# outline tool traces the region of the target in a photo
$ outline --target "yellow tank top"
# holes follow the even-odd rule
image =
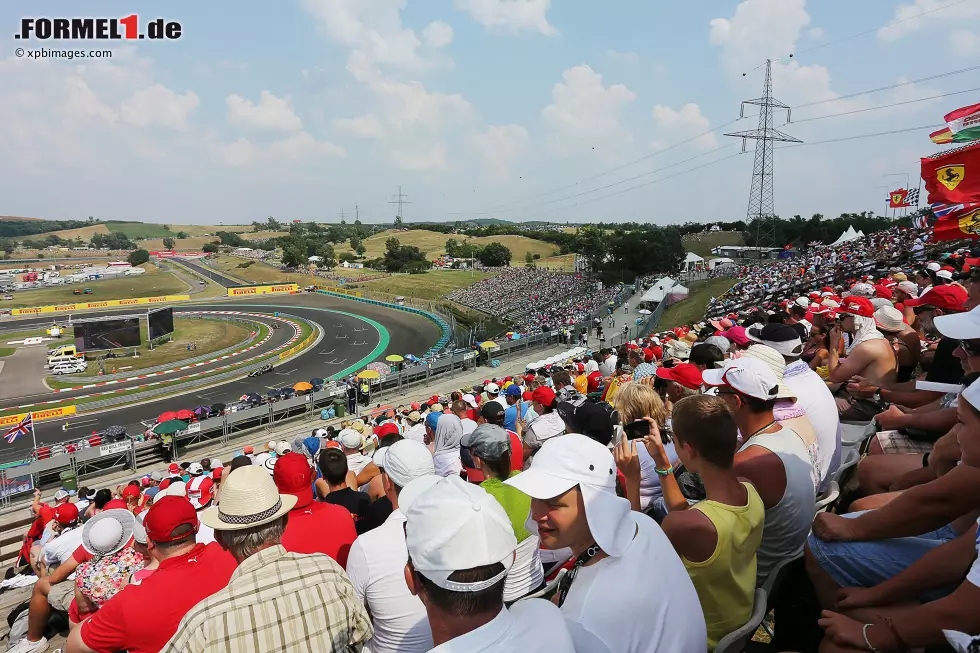
[[[753,485],[742,482],[748,493],[747,505],[733,506],[707,500],[692,506],[711,520],[717,532],[718,538],[716,547],[710,558],[702,562],[691,562],[682,556],[682,560],[694,584],[702,606],[707,626],[709,651],[713,650],[719,640],[730,632],[744,625],[752,613],[756,580],[756,552],[761,542],[765,513],[764,505]]]

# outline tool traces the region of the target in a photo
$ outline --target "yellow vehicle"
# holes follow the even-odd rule
[[[55,348],[48,351],[48,358],[49,360],[56,357],[77,357],[78,353],[75,345],[71,344],[69,345],[63,345]]]

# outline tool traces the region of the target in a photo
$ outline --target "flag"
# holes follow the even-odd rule
[[[973,202],[971,203],[948,204],[942,203],[934,203],[929,206],[930,211],[938,218],[951,216],[959,217],[980,208],[980,202]]]
[[[919,189],[910,189],[907,194],[905,206],[918,206],[919,202],[919,196],[920,192]]]
[[[6,440],[8,444],[12,444],[17,438],[28,433],[29,432],[33,434],[33,424],[32,413],[28,413],[20,422],[20,423],[8,430],[3,436]]]
[[[913,217],[911,221],[912,223],[912,227],[918,229],[926,229],[929,225],[929,221],[927,216],[923,215]]]
[[[891,192],[889,196],[889,208],[896,208],[908,206],[906,200],[908,193],[908,189],[898,189]]]
[[[925,183],[929,203],[948,203],[953,204],[980,201],[980,142],[921,159],[921,176]]]
[[[976,140],[980,139],[980,104],[973,105],[961,108],[947,114],[944,118],[953,137],[954,142],[962,142]]]
[[[930,134],[930,139],[937,144],[948,144],[954,142],[954,136],[948,127],[945,127]]]
[[[936,241],[955,240],[967,238],[980,239],[980,208],[974,208],[973,210],[960,215],[951,214],[939,219],[934,225],[932,240]]]

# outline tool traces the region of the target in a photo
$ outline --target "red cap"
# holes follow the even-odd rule
[[[148,539],[160,543],[166,543],[187,537],[186,533],[174,537],[174,531],[181,526],[188,525],[193,527],[193,533],[197,532],[199,525],[197,513],[187,497],[167,496],[162,499],[153,503],[143,520]]]
[[[66,525],[78,520],[79,514],[77,506],[72,503],[64,503],[56,507],[54,514],[54,518],[59,524]]]
[[[685,387],[692,389],[699,389],[702,384],[702,377],[701,372],[696,365],[688,363],[674,365],[672,368],[659,367],[656,371],[656,376],[660,378],[676,382]]]
[[[545,386],[540,386],[532,392],[532,399],[536,401],[544,406],[549,407],[553,405],[556,398],[556,394],[552,389]]]
[[[857,296],[850,296],[843,299],[843,302],[837,310],[842,313],[846,313],[869,318],[873,317],[875,309],[872,303],[868,298]]]
[[[254,448],[250,445],[243,447],[243,454],[248,455],[253,454],[254,452]]]
[[[398,434],[399,432],[398,428],[396,424],[392,422],[388,422],[379,426],[374,429],[374,433],[379,439],[384,437],[390,434]]]
[[[411,407],[412,411],[417,411],[421,410],[421,403],[417,402],[412,402]]]
[[[128,509],[126,502],[120,499],[113,499],[106,503],[103,510],[120,509]]]
[[[434,395],[429,399],[429,403],[439,403],[439,399],[438,395]]]
[[[171,463],[168,467],[168,473],[172,475],[176,475],[180,474],[180,466],[176,463]]]
[[[892,299],[893,295],[893,290],[889,287],[885,286],[876,286],[876,297],[888,299]]]
[[[525,391],[522,396],[522,399],[526,401],[532,401],[533,399],[533,393],[529,391]]]
[[[536,378],[534,374],[526,374],[528,375],[524,376],[524,381],[527,383],[533,382]]]
[[[312,483],[315,477],[312,468],[304,455],[297,453],[288,453],[277,459],[273,472],[273,479],[280,493],[292,495],[297,497],[296,508],[304,507],[313,502]]]
[[[331,448],[342,449],[342,446],[339,442],[332,440],[326,442],[325,447],[327,448]]]
[[[964,310],[964,304],[967,300],[968,296],[967,291],[960,286],[956,285],[944,285],[933,288],[917,299],[909,299],[904,302],[904,306],[917,306],[930,305],[942,310],[951,310],[960,311]]]
[[[212,470],[212,479],[215,480],[220,480],[222,476],[223,471],[224,467],[218,467]]]
[[[141,493],[140,488],[132,485],[127,485],[123,490],[121,494],[123,498],[132,497],[139,497]]]

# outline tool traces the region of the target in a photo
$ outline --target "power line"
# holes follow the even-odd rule
[[[814,141],[801,144],[797,144],[782,146],[775,149],[787,149],[805,146],[841,142],[856,140],[881,136],[898,134],[929,129],[933,130],[945,125],[945,122],[941,125],[927,125],[867,134],[857,135],[819,141]]]
[[[816,120],[856,114],[911,104],[972,92],[980,91],[980,87],[952,92],[883,105],[831,114],[796,120],[790,123],[785,124],[797,124]]]
[[[905,81],[890,85],[844,95],[794,106],[793,108],[798,109],[827,103],[875,93],[921,82],[929,81],[963,73],[970,72],[980,69],[979,65],[966,68],[947,72],[912,80]]]

